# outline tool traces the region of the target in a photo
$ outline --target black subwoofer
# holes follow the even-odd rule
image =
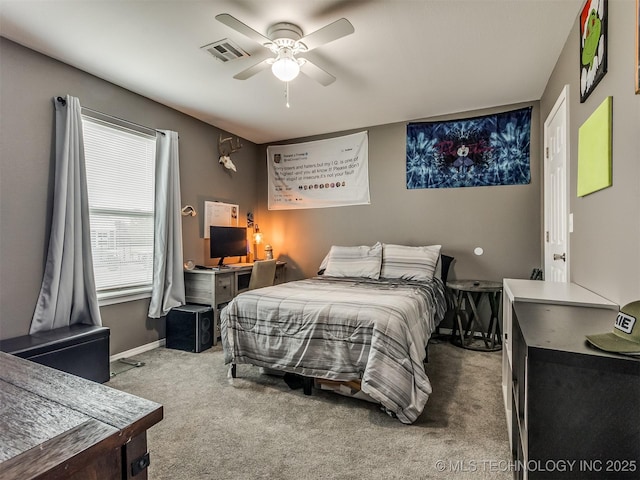
[[[166,320],[166,347],[176,349],[198,353],[209,348],[213,345],[214,329],[214,312],[212,308],[207,306],[187,304],[183,306],[174,308],[168,314]]]

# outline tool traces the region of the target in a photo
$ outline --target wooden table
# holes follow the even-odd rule
[[[77,480],[147,479],[148,454],[146,443],[146,430],[163,419],[163,408],[160,404],[137,397],[79,377],[0,352],[0,480],[58,479]]]
[[[496,351],[502,348],[499,320],[498,316],[503,286],[501,282],[481,280],[455,280],[447,283],[447,287],[455,292],[455,318],[452,339],[453,343],[464,348],[485,351]],[[488,298],[490,310],[490,317],[488,322],[485,326],[478,309],[483,298]],[[482,342],[474,342],[476,333],[480,334]],[[466,317],[466,324],[463,329],[463,317]],[[465,299],[468,306],[464,308]]]

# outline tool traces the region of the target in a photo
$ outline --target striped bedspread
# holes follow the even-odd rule
[[[221,330],[226,363],[247,363],[302,375],[335,380],[361,379],[361,390],[404,423],[412,423],[420,415],[432,390],[423,363],[427,341],[445,312],[444,286],[439,278],[426,282],[399,280],[374,280],[355,278],[329,278],[316,277],[245,292],[237,296],[221,312]]]

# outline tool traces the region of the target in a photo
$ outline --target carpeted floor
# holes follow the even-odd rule
[[[261,374],[257,367],[238,365],[238,379],[228,378],[220,345],[199,354],[159,348],[134,357],[145,366],[123,371],[110,380],[109,386],[161,403],[164,407],[164,420],[148,431],[148,447],[151,454],[149,480],[247,479],[471,479],[511,479],[512,475],[504,409],[501,394],[501,352],[478,352],[460,349],[446,342],[431,344],[427,369],[433,391],[423,413],[413,425],[405,425],[385,414],[374,404],[315,389],[312,396],[305,396],[301,390],[291,390],[280,377]]]

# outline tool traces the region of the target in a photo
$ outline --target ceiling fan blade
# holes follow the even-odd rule
[[[245,24],[234,17],[228,14],[220,14],[215,17],[215,19],[251,39],[264,46],[267,43],[271,43],[271,40]]]
[[[355,30],[351,23],[346,18],[342,18],[305,36],[298,41],[306,46],[308,51],[348,35],[352,34]]]
[[[240,80],[245,80],[270,67],[272,63],[272,59],[268,58],[236,74],[233,78]]]
[[[335,77],[306,59],[302,65],[300,69],[302,73],[315,80],[319,83],[324,86],[328,86],[336,80],[336,77]]]

